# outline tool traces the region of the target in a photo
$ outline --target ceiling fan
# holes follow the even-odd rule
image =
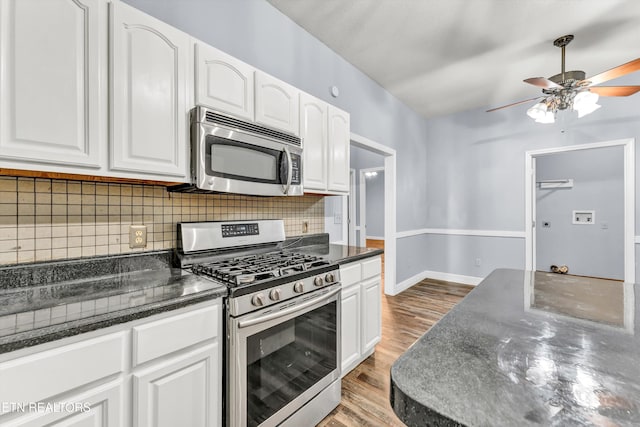
[[[532,101],[543,99],[528,110],[527,114],[540,123],[553,123],[555,119],[555,113],[559,110],[565,110],[569,108],[578,112],[578,116],[581,117],[596,110],[601,107],[597,103],[599,96],[628,96],[640,91],[640,86],[594,86],[625,75],[640,70],[640,58],[634,60],[601,73],[585,80],[585,72],[580,70],[570,71],[565,71],[565,47],[574,39],[574,35],[566,35],[558,38],[553,42],[554,46],[561,48],[561,73],[555,75],[548,78],[540,77],[528,78],[523,81],[541,88],[543,95],[488,110],[490,112]]]

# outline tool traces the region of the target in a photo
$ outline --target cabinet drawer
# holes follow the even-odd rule
[[[343,288],[359,282],[361,281],[361,267],[359,262],[355,262],[347,265],[340,266],[340,270],[341,280]]]
[[[180,315],[139,326],[133,328],[133,362],[134,366],[203,341],[214,338],[218,335],[220,321],[220,311],[219,304],[185,313]]]
[[[381,259],[378,255],[377,257],[362,262],[362,278],[365,279],[376,276],[381,274]]]
[[[0,386],[0,402],[37,402],[47,398],[70,390],[123,371],[125,363],[124,353],[126,332],[117,333],[64,346],[12,360],[0,364],[0,385],[10,385],[10,387]]]

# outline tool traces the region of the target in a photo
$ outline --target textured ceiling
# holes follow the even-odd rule
[[[537,96],[540,90],[521,81],[529,77],[548,77],[560,72],[560,49],[553,46],[552,41],[560,35],[574,34],[575,38],[567,48],[567,70],[584,70],[588,77],[640,57],[640,0],[267,0],[286,15],[416,111],[426,117],[433,117],[481,107],[494,107]],[[635,73],[630,84],[640,84],[640,73]]]

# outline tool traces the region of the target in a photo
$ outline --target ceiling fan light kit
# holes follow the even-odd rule
[[[542,77],[526,78],[524,82],[542,88],[542,96],[491,109],[487,112],[494,111],[533,100],[540,101],[527,110],[527,115],[539,123],[554,123],[557,111],[570,109],[577,112],[579,119],[595,111],[601,107],[597,102],[600,96],[628,96],[640,91],[640,86],[624,86],[600,87],[591,85],[598,84],[640,70],[640,58],[594,76],[589,79],[585,79],[585,72],[580,70],[565,71],[565,48],[573,39],[574,35],[566,35],[556,39],[553,45],[562,49],[561,68],[562,72],[547,79]]]

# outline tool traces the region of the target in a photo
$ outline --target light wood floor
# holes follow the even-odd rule
[[[342,403],[318,425],[322,427],[399,426],[405,426],[394,414],[389,403],[389,378],[391,365],[414,341],[422,335],[468,293],[472,290],[472,286],[432,280],[425,280],[396,296],[387,296],[382,293],[382,338],[374,354],[348,374],[342,381]]]

